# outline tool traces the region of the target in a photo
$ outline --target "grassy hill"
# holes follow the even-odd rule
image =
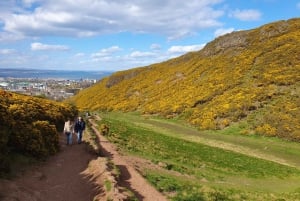
[[[143,67],[117,72],[110,76],[103,79],[95,85],[82,91],[71,100],[78,106],[86,110],[119,111],[136,111],[146,114],[154,114],[164,116],[168,118],[180,118],[201,129],[223,129],[238,123],[242,134],[260,134],[268,136],[277,136],[288,139],[300,141],[300,98],[300,18],[274,22],[251,30],[234,32],[217,38],[209,43],[201,50],[197,52],[192,52],[171,60]]]

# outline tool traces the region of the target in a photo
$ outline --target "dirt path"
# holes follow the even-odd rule
[[[90,120],[91,125],[92,123],[92,128],[95,133],[99,139],[101,147],[101,153],[106,157],[112,160],[115,165],[117,166],[121,173],[120,182],[117,184],[128,189],[134,193],[136,197],[140,200],[147,201],[166,201],[167,199],[152,186],[141,176],[133,166],[133,164],[127,162],[126,157],[120,154],[117,150],[115,146],[111,143],[102,135],[100,133],[97,129],[94,121]]]
[[[76,136],[73,136],[73,146],[65,145],[65,140],[63,135],[60,140],[61,147],[61,151],[56,155],[50,158],[45,162],[37,166],[32,167],[14,180],[0,180],[0,200],[3,201],[79,201],[105,200],[122,201],[124,197],[123,192],[117,190],[119,186],[130,190],[139,200],[148,201],[164,201],[167,199],[150,185],[135,169],[132,164],[126,163],[126,157],[119,154],[114,146],[103,137],[96,128],[93,121],[91,121],[93,130],[98,137],[101,153],[112,161],[120,171],[121,175],[114,187],[113,192],[106,193],[104,185],[106,179],[113,176],[107,169],[106,160],[104,157],[99,157],[89,151],[87,140],[81,144],[76,144]],[[84,140],[88,133],[88,130],[84,135]]]
[[[87,166],[89,161],[96,157],[95,156],[87,152],[84,144],[75,144],[67,146],[64,142],[64,138],[61,138],[61,152],[47,160],[46,162],[32,168],[23,175],[12,181],[0,180],[0,191],[1,195],[0,200],[7,201],[16,201],[18,200],[27,201],[85,201],[92,200],[96,193],[96,187],[90,179],[85,175],[83,173]],[[75,142],[75,135],[72,140]]]

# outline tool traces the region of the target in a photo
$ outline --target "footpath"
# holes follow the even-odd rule
[[[97,129],[96,123],[90,119],[91,128],[98,138],[98,146],[102,155],[101,158],[91,150],[88,143],[77,144],[75,134],[73,137],[73,146],[66,145],[64,136],[61,134],[60,142],[61,146],[61,151],[56,155],[51,157],[45,162],[34,166],[27,170],[16,178],[12,180],[0,180],[0,201],[13,201],[17,200],[28,201],[100,201],[108,200],[119,201],[126,200],[121,189],[127,189],[131,191],[138,200],[147,201],[163,201],[168,200],[146,181],[136,170],[133,165],[126,160],[126,156],[120,155],[117,151],[116,147],[100,134]],[[111,161],[119,170],[122,175],[115,181],[107,165],[107,161]],[[115,182],[111,188],[112,193],[108,195],[105,189],[105,182],[110,179]]]
[[[18,175],[16,179],[12,180],[0,180],[0,201],[14,201],[16,200],[29,201],[86,201],[93,200],[93,198],[97,192],[96,187],[90,179],[89,176],[84,174],[84,171],[91,160],[95,159],[95,155],[87,152],[84,144],[75,144],[76,139],[73,135],[73,146],[65,145],[65,140],[63,135],[60,140],[61,146],[61,151],[56,155],[49,158],[46,162],[36,165],[25,171],[22,175]]]

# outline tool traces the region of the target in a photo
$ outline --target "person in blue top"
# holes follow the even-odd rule
[[[75,124],[74,129],[74,130],[77,135],[77,143],[80,144],[81,144],[82,140],[83,132],[85,129],[85,123],[83,119],[81,118],[83,117],[78,117],[78,119]]]

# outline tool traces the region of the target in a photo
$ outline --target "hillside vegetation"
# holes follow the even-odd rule
[[[300,141],[300,124],[299,120],[300,112],[300,83],[300,18],[274,22],[252,30],[234,32],[217,38],[208,44],[201,50],[197,52],[192,52],[170,60],[148,66],[117,72],[110,76],[103,79],[95,85],[82,91],[71,100],[78,106],[86,110],[119,111],[136,111],[146,114],[154,114],[172,118],[181,118],[200,129],[222,129],[237,123],[243,126],[241,130],[241,134],[260,134],[268,136],[277,136],[291,140]]]
[[[0,90],[0,159],[0,174],[9,172],[13,154],[19,154],[29,156],[35,158],[42,159],[57,152],[59,149],[59,137],[58,132],[63,130],[64,122],[67,117],[74,117],[77,113],[77,109],[74,107],[69,105],[48,100],[40,98],[23,95]]]

